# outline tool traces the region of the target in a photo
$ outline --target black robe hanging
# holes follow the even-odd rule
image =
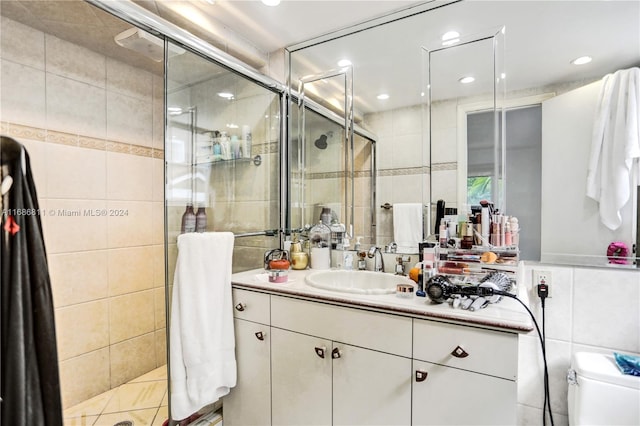
[[[13,181],[2,206],[2,221],[0,230],[1,264],[0,320],[1,346],[1,424],[9,426],[57,426],[63,424],[53,306],[51,289],[39,210],[36,192],[30,169],[29,158],[22,145],[10,138],[0,137],[0,162],[3,166],[3,176],[10,175]]]

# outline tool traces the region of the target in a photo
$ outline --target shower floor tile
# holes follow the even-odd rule
[[[168,399],[166,366],[163,366],[134,379],[129,382],[67,409],[64,412],[64,426],[111,426],[124,421],[131,421],[134,426],[161,426],[168,416],[167,403]]]

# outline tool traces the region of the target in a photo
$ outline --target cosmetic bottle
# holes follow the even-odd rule
[[[203,206],[199,206],[196,215],[196,227],[195,231],[198,232],[205,232],[207,228],[207,218],[205,209]]]
[[[444,219],[442,219],[440,224],[439,231],[439,242],[441,247],[446,247],[448,239],[448,229],[447,224]]]
[[[510,246],[513,244],[512,237],[511,227],[510,220],[505,221],[505,244],[506,246]]]
[[[193,204],[188,203],[186,207],[185,211],[182,216],[181,227],[181,233],[195,232],[196,228],[196,215],[193,209]]]
[[[251,158],[252,142],[252,135],[250,126],[246,125],[242,125],[242,140],[243,144],[242,149],[242,153],[244,158]]]
[[[236,135],[232,135],[230,140],[231,150],[231,158],[233,159],[237,159],[241,158],[240,147],[240,142],[237,136]]]
[[[482,245],[484,246],[488,245],[491,228],[490,229],[491,221],[488,207],[482,207],[481,214],[481,229]]]
[[[221,152],[221,156],[223,160],[228,160],[232,158],[231,155],[231,148],[229,138],[226,132],[221,132],[220,141]]]

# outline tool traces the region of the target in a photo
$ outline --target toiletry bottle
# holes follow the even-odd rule
[[[447,234],[448,230],[447,224],[445,220],[443,219],[442,218],[441,223],[439,229],[439,237],[440,247],[445,247],[447,246],[448,236]]]
[[[511,246],[513,242],[512,243],[512,238],[511,225],[510,220],[507,220],[505,223],[505,245],[507,246]]]
[[[236,135],[232,135],[230,140],[232,159],[236,159],[241,158],[240,147],[240,141],[239,141],[237,136]]]
[[[251,158],[252,140],[252,135],[250,126],[246,125],[242,125],[242,139],[243,143],[242,152],[244,158]]]
[[[345,238],[343,240],[343,268],[346,270],[353,270],[353,253],[350,249],[350,243],[349,239]]]
[[[185,211],[182,216],[181,227],[181,233],[195,232],[196,228],[196,216],[193,209],[193,204],[188,203],[186,207]]]
[[[359,251],[358,253],[357,251],[358,259],[358,270],[366,270],[366,259],[367,253],[364,251]]]
[[[199,206],[196,215],[196,232],[206,232],[207,228],[207,218],[205,209],[203,206]]]
[[[481,223],[480,221],[481,229],[481,236],[482,240],[481,244],[486,247],[489,243],[489,238],[491,230],[491,221],[490,216],[489,207],[482,207],[481,212]]]
[[[223,160],[227,160],[231,159],[231,150],[229,138],[226,132],[221,132],[220,141],[221,151],[221,155]]]

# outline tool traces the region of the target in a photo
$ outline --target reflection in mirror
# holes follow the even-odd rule
[[[325,204],[331,204],[333,208],[328,205],[320,206],[321,210],[333,216],[331,220],[323,219],[323,222],[342,237],[352,238],[353,234],[354,205],[353,198],[354,191],[353,170],[353,161],[354,157],[353,146],[353,74],[350,66],[328,71],[321,74],[301,77],[298,81],[297,113],[298,117],[297,127],[298,143],[300,150],[298,157],[298,169],[303,175],[301,180],[305,181],[308,171],[307,164],[317,163],[317,159],[308,157],[307,131],[310,129],[306,126],[307,92],[317,94],[322,90],[322,86],[336,84],[343,88],[340,98],[332,98],[335,107],[342,110],[342,116],[340,122],[342,131],[335,136],[340,135],[343,142],[337,145],[343,147],[341,154],[333,158],[326,154],[329,162],[336,161],[335,172],[342,172],[341,179],[343,186],[336,194],[342,193],[342,204],[339,209],[333,202],[324,201]],[[327,138],[334,135],[333,129],[319,135],[313,142],[313,147],[320,150],[328,148]],[[306,187],[301,185],[299,199],[304,200],[308,198],[305,194]],[[302,217],[304,217],[305,203],[300,206],[303,210]],[[341,219],[337,219],[340,212]],[[311,225],[315,224],[312,220]]]
[[[375,192],[375,180],[372,175],[375,165],[375,141],[357,131],[354,133],[353,146],[354,166],[355,172],[351,179],[344,168],[344,161],[347,144],[344,134],[344,127],[336,120],[329,118],[327,112],[320,108],[321,113],[307,106],[305,110],[304,131],[304,145],[295,137],[291,144],[291,225],[295,229],[308,227],[320,221],[323,208],[329,209],[330,219],[335,224],[343,224],[346,233],[345,212],[349,213],[349,209],[345,209],[345,188],[351,180],[354,186],[354,199],[353,203],[354,221],[353,237],[361,237],[361,243],[369,244],[375,232],[375,222],[371,215],[372,209],[371,205]],[[302,122],[297,118],[298,108],[292,110],[292,123]],[[302,133],[294,130],[295,136]]]
[[[481,201],[490,201],[495,209],[504,213],[504,165],[501,111],[500,107],[504,98],[504,27],[486,33],[453,40],[440,40],[423,49],[423,72],[426,76],[426,86],[428,113],[427,121],[428,137],[427,142],[430,146],[432,163],[440,159],[440,153],[456,153],[457,133],[439,121],[442,114],[439,109],[452,97],[474,99],[475,103],[470,112],[481,110],[484,121],[482,129],[482,149],[473,151],[471,157],[468,150],[462,146],[457,148],[458,159],[457,164],[453,164],[449,173],[432,173],[431,214],[430,230],[437,234],[443,218],[436,213],[436,200],[445,205],[447,215],[465,217],[470,216],[473,208],[479,210]],[[467,169],[465,163],[475,164],[473,182],[484,189],[482,196],[469,205]],[[444,166],[439,171],[444,172]]]
[[[435,2],[412,9],[411,16],[389,18],[387,24],[361,27],[291,47],[291,75],[295,78],[335,67],[339,60],[348,58],[354,66],[354,104],[356,121],[376,135],[379,157],[377,175],[377,244],[383,245],[393,240],[392,211],[378,208],[383,203],[420,202],[429,205],[442,198],[450,205],[466,204],[466,185],[458,185],[466,182],[467,113],[487,110],[477,96],[448,92],[434,101],[433,132],[448,136],[453,142],[431,147],[422,143],[429,138],[423,134],[421,84],[421,46],[428,46],[447,32],[456,29],[462,36],[481,33],[487,29],[505,26],[508,40],[504,54],[506,94],[505,108],[539,105],[542,111],[541,148],[541,200],[537,206],[527,207],[529,214],[540,219],[540,231],[533,225],[523,226],[521,238],[539,233],[541,261],[556,263],[607,264],[606,249],[611,241],[626,241],[631,248],[631,226],[626,222],[615,232],[606,229],[598,220],[598,204],[585,196],[586,172],[595,104],[601,79],[609,73],[639,65],[640,2],[621,1],[522,2],[483,1]],[[516,178],[526,182],[533,170],[507,164],[505,210],[510,212],[520,206],[510,200],[509,185],[518,190],[519,183],[509,183]],[[569,62],[585,54],[593,57],[592,62],[578,66]],[[507,145],[517,129],[504,131]],[[564,132],[569,127],[582,133],[568,137]],[[390,96],[385,101],[376,97],[383,92]],[[634,215],[629,203],[630,212],[623,212],[626,218]],[[464,180],[457,175],[464,171]]]

